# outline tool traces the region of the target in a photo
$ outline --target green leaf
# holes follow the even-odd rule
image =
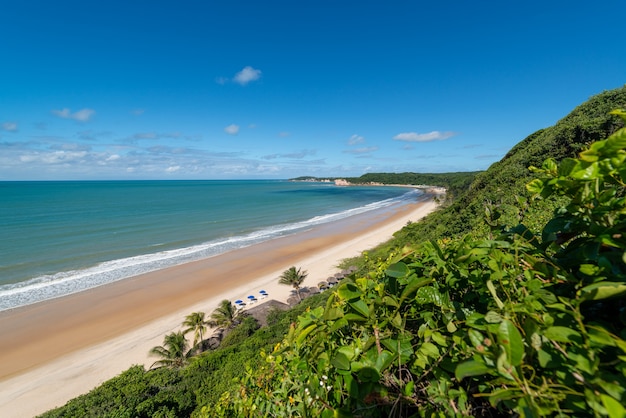
[[[409,280],[409,282],[404,289],[401,295],[400,300],[400,304],[420,288],[429,284],[433,282],[433,278],[419,278],[415,276]]]
[[[588,276],[596,276],[601,270],[598,266],[591,264],[581,264],[579,268],[579,271],[584,274]]]
[[[513,366],[520,366],[524,353],[524,346],[521,335],[515,325],[510,320],[506,319],[501,322],[498,332],[498,342],[504,347],[507,357],[508,362]]]
[[[474,360],[470,360],[459,364],[455,370],[455,375],[456,379],[460,381],[466,377],[484,375],[490,373],[491,369],[482,362]]]
[[[403,329],[404,327],[403,317],[401,316],[399,312],[392,318],[391,323],[395,328],[399,329]]]
[[[484,344],[484,337],[480,332],[473,329],[468,329],[468,334],[470,341],[475,348],[482,347]]]
[[[544,332],[544,336],[549,339],[554,341],[568,343],[577,342],[581,342],[581,337],[580,333],[572,329],[566,327],[560,326],[553,326],[547,328]]]
[[[349,313],[345,315],[344,314],[344,319],[349,322],[363,322],[367,320],[368,318],[363,316],[359,314],[353,313]]]
[[[365,318],[368,318],[370,314],[368,306],[363,300],[360,299],[353,302],[349,302],[349,306],[351,307]]]
[[[383,302],[385,305],[397,308],[400,306],[398,302],[395,297],[387,296],[386,295],[383,299]]]
[[[533,180],[529,182],[526,186],[526,188],[531,194],[538,195],[542,193],[544,186],[544,184],[542,180],[538,179],[533,179]]]
[[[360,367],[357,373],[357,378],[362,382],[377,382],[380,380],[381,376],[376,368],[369,366]]]
[[[542,167],[542,169],[549,172],[556,173],[557,169],[557,164],[553,158],[548,158],[543,162]]]
[[[335,355],[331,360],[331,364],[335,367],[342,370],[350,370],[351,366],[351,361],[355,355],[354,348],[346,346],[341,346],[337,351]]]
[[[336,307],[331,307],[333,308],[327,308],[324,310],[323,319],[327,321],[333,321],[343,317],[343,310],[340,309]]]
[[[449,321],[446,326],[447,331],[451,333],[453,333],[457,331],[457,328],[454,322],[453,321]]]
[[[626,295],[626,283],[616,282],[607,282],[605,281],[596,283],[583,287],[579,292],[581,300],[599,300]]]
[[[570,158],[565,158],[560,162],[558,170],[558,175],[561,176],[569,176],[578,163],[577,160]]]
[[[362,293],[358,287],[353,283],[342,283],[337,289],[336,294],[341,298],[345,300],[349,300],[354,299],[360,297]]]
[[[437,346],[432,343],[428,342],[425,342],[420,346],[419,351],[425,355],[434,359],[438,358],[440,353],[437,347]]]
[[[576,170],[571,173],[571,177],[575,179],[586,180],[597,178],[599,176],[600,168],[599,164],[596,161],[585,166],[581,165],[581,169]]]
[[[626,418],[626,409],[622,406],[620,402],[609,396],[602,393],[600,396],[603,404],[606,409],[608,414],[610,418]]]
[[[300,332],[296,338],[296,343],[298,344],[302,344],[307,337],[317,326],[316,324],[311,324],[305,328]]]
[[[599,155],[596,149],[591,148],[589,149],[584,151],[579,154],[580,160],[590,163],[592,163],[598,161],[599,157]]]
[[[538,359],[540,366],[546,368],[552,360],[552,358],[551,354],[547,352],[542,349],[537,349]]]
[[[348,321],[345,317],[343,317],[339,319],[334,321],[329,329],[329,332],[332,333],[346,326],[348,326],[349,322]]]
[[[395,356],[389,351],[385,350],[382,350],[376,357],[376,363],[375,367],[381,372],[387,369],[393,362]]]
[[[385,274],[392,277],[398,278],[402,278],[408,275],[411,271],[404,262],[400,262],[393,264],[386,269]]]
[[[498,308],[502,309],[504,308],[504,304],[503,303],[499,298],[496,291],[495,287],[492,281],[491,280],[487,280],[486,284],[488,289],[495,301],[498,307]]]
[[[485,320],[489,323],[495,324],[496,323],[501,323],[503,320],[502,316],[496,312],[492,311],[489,311],[485,316]]]
[[[448,345],[448,343],[446,339],[442,334],[438,332],[434,332],[431,336],[432,340],[439,345],[443,347],[447,347]]]
[[[406,385],[403,391],[405,396],[410,397],[412,397],[414,394],[414,388],[415,384],[413,380],[410,380]]]
[[[602,150],[604,155],[609,156],[616,153],[618,151],[626,148],[626,129],[621,129],[617,131],[606,140],[605,145]]]

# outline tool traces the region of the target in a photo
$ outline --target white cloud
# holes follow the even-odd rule
[[[18,124],[14,122],[4,122],[2,125],[2,129],[6,131],[13,132],[19,131],[18,130]]]
[[[231,135],[235,135],[239,133],[240,127],[239,126],[235,124],[231,124],[224,128],[224,131],[229,134]]]
[[[348,143],[350,145],[355,145],[361,143],[365,141],[365,138],[359,135],[355,134],[349,138]]]
[[[20,155],[21,162],[30,163],[37,162],[45,164],[65,164],[83,160],[88,154],[86,151],[55,151],[51,152],[44,152]]]
[[[344,153],[355,154],[365,154],[373,152],[378,150],[378,147],[374,146],[370,147],[366,147],[354,149],[352,149],[344,151]]]
[[[294,159],[302,159],[308,156],[316,155],[317,151],[315,150],[303,150],[299,152],[288,153],[282,154],[274,154],[266,155],[260,158],[267,160],[283,158]]]
[[[68,108],[64,108],[60,110],[52,110],[52,113],[57,116],[66,119],[71,119],[82,122],[85,122],[91,119],[91,118],[96,112],[92,109],[87,109],[89,108],[82,109],[73,113]]]
[[[181,167],[179,166],[169,166],[165,171],[169,173],[172,173],[180,170]]]
[[[395,140],[413,142],[427,142],[439,140],[444,140],[456,135],[456,133],[447,131],[447,132],[434,131],[427,133],[421,133],[423,134],[413,132],[403,133],[398,134],[392,138]]]
[[[237,73],[233,79],[233,81],[243,86],[248,84],[249,82],[254,81],[259,79],[261,75],[261,71],[250,66],[245,66],[241,71]]]

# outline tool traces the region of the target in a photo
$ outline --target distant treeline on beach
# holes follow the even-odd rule
[[[359,177],[343,177],[339,178],[331,177],[325,177],[321,178],[317,177],[305,176],[298,177],[290,180],[293,181],[308,181],[333,182],[340,179],[348,182],[354,185],[364,185],[377,184],[390,185],[394,184],[413,185],[423,185],[444,187],[450,195],[455,196],[460,192],[468,189],[471,184],[478,174],[482,173],[482,171],[475,171],[473,172],[428,173],[416,173],[412,172],[396,173],[367,173]]]

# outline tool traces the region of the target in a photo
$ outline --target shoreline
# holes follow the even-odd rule
[[[151,365],[155,359],[148,357],[149,348],[161,344],[165,334],[180,329],[185,316],[194,311],[212,312],[223,299],[244,299],[264,288],[269,294],[268,300],[287,301],[292,287],[278,285],[278,276],[293,264],[310,272],[303,286],[312,286],[336,272],[338,263],[388,240],[409,221],[416,221],[436,208],[434,195],[430,194],[411,204],[378,213],[357,215],[349,219],[316,227],[306,231],[208,258],[153,272],[60,298],[0,313],[0,381],[3,388],[0,394],[0,410],[4,416],[32,416],[64,404],[69,400],[92,389],[135,364]]]

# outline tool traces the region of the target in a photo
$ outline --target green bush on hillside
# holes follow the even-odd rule
[[[203,410],[204,416],[319,416],[323,417],[378,416],[469,416],[489,414],[516,414],[523,417],[546,416],[598,416],[623,417],[626,413],[626,252],[626,129],[621,129],[605,140],[595,142],[576,159],[548,160],[533,170],[538,177],[526,185],[534,199],[561,198],[563,203],[539,232],[530,229],[522,223],[499,234],[427,242],[391,255],[385,261],[371,261],[368,272],[339,286],[324,306],[305,312],[274,351],[264,354],[265,366],[248,370],[238,389],[224,394],[219,405]],[[499,230],[492,224],[491,234]],[[626,112],[616,112],[624,119]]]

